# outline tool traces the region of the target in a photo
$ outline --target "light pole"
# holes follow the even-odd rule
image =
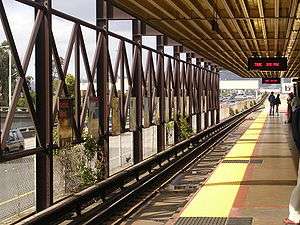
[[[9,101],[9,108],[11,105],[12,89],[12,56],[10,48],[8,49],[9,55],[9,99],[8,97]]]
[[[12,54],[10,48],[10,46],[8,45],[3,45],[5,46],[1,46],[1,48],[7,48],[9,56],[9,75],[8,80],[9,88],[8,92],[9,91],[8,97],[9,103],[9,107],[11,104],[12,88]]]

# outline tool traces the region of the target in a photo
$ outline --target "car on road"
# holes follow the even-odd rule
[[[24,150],[24,138],[20,130],[18,129],[14,129],[10,130],[6,143],[6,147],[4,148],[4,152],[7,153],[15,152],[16,151],[20,151]]]

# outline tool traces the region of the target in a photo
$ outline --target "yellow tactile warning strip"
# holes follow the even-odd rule
[[[190,202],[183,211],[180,217],[228,217],[239,189],[248,165],[247,163],[221,163],[210,177],[202,188],[198,191]],[[226,156],[224,160],[249,160],[253,153],[255,146],[265,122],[267,116],[267,112],[261,112],[248,129],[241,137]]]

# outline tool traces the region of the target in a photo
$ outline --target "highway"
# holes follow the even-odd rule
[[[1,176],[0,183],[1,190],[0,195],[0,221],[8,217],[15,215],[20,215],[23,211],[32,207],[35,203],[34,197],[35,177],[35,156],[30,156],[0,164],[0,172]],[[25,140],[25,149],[31,148],[35,148],[35,138],[29,138]]]
[[[22,216],[24,211],[30,211],[34,210],[33,206],[35,205],[35,156],[30,156],[0,164],[0,185],[1,189],[0,194],[0,225],[4,219],[14,216],[15,217]],[[126,133],[119,136],[110,137],[110,153],[109,157],[110,161],[110,174],[117,172],[122,169],[131,165],[133,160],[132,147],[132,133]],[[145,158],[156,152],[156,129],[152,127],[144,130],[144,150],[145,148],[144,157]],[[56,186],[54,195],[59,190],[64,190],[63,184],[62,180],[60,171],[54,169],[54,182]],[[25,139],[25,149],[30,149],[35,147],[35,137]]]

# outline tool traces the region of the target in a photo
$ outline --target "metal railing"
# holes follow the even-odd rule
[[[52,206],[47,209],[28,218],[21,222],[20,224],[33,224],[56,223],[71,215],[69,214],[75,212],[81,216],[81,211],[96,200],[102,199],[103,203],[103,214],[110,210],[112,210],[118,202],[118,198],[121,198],[137,188],[136,184],[140,181],[140,177],[148,173],[143,179],[147,181],[142,183],[141,186],[146,185],[147,182],[151,177],[155,176],[169,167],[175,165],[177,161],[183,160],[186,156],[200,154],[204,151],[207,144],[216,142],[216,138],[217,138],[229,131],[243,120],[248,115],[255,110],[257,110],[264,102],[267,96],[263,96],[257,105],[238,114],[191,137],[190,138],[179,143],[167,150],[159,153],[136,165],[122,171],[109,178],[66,199],[59,203]],[[122,190],[115,196],[110,196],[117,189]],[[109,198],[113,199],[110,202]],[[102,216],[102,213],[97,212]],[[131,184],[133,180],[135,183]],[[127,185],[131,182],[130,186]]]
[[[28,103],[28,108],[37,132],[37,141],[42,134],[41,123],[47,122],[49,118],[45,120],[39,118],[35,104],[30,96],[28,86],[24,79],[40,28],[49,20],[48,16],[55,16],[74,23],[63,65],[61,64],[56,45],[56,41],[51,29],[46,28],[49,33],[49,48],[52,52],[56,67],[61,81],[57,92],[53,98],[54,102],[50,118],[56,118],[58,110],[58,98],[62,96],[66,97],[70,96],[65,83],[65,78],[69,65],[71,55],[75,48],[80,49],[86,71],[89,84],[84,97],[84,103],[80,106],[80,97],[75,99],[75,116],[72,124],[77,142],[82,141],[82,132],[88,108],[88,96],[97,96],[104,99],[109,103],[99,107],[102,112],[99,123],[102,136],[100,139],[106,137],[109,129],[108,120],[112,105],[112,98],[119,98],[120,109],[121,133],[130,131],[126,126],[129,115],[129,103],[131,97],[136,97],[136,106],[143,105],[142,97],[149,98],[150,106],[149,105],[150,125],[162,125],[171,120],[175,120],[174,114],[188,116],[204,113],[215,113],[218,109],[218,71],[213,68],[206,68],[193,64],[189,61],[184,61],[177,57],[171,56],[160,51],[143,45],[139,42],[131,40],[79,19],[30,0],[15,0],[21,3],[34,7],[36,11],[36,17],[27,50],[22,64],[15,44],[2,3],[0,5],[2,23],[15,60],[20,79],[17,81],[11,107],[9,108],[1,137],[1,142],[3,147],[13,120],[14,115],[17,110],[16,104],[22,88]],[[81,27],[89,28],[99,33],[92,63],[89,62]],[[106,57],[107,69],[104,73],[106,90],[99,92],[100,86],[95,90],[93,85],[97,74],[98,64],[102,55]],[[113,66],[108,48],[107,41],[110,36],[119,40],[116,62]],[[137,108],[136,119],[136,128],[132,132],[141,133],[140,129],[144,127],[141,120],[142,116],[142,109]],[[128,82],[128,92],[123,88],[117,90],[117,76],[121,75],[121,83]],[[133,57],[131,66],[128,59],[129,55],[124,44],[130,44],[133,48]],[[158,97],[159,112],[158,121],[154,122],[155,97]],[[147,51],[146,66],[142,62],[142,50]],[[39,140],[38,146],[50,146],[50,143],[41,144]],[[213,124],[219,120],[214,115]],[[78,79],[80,71],[76,71],[76,79]],[[80,92],[77,84],[74,92]],[[170,113],[167,119],[165,115],[166,110]],[[80,54],[80,51],[76,51],[77,58]],[[172,108],[176,108],[176,113],[172,112]],[[50,128],[55,121],[50,121]],[[168,109],[165,102],[169,100]],[[112,87],[108,88],[108,80]],[[163,151],[163,145],[158,148]],[[205,129],[210,122],[207,121]],[[141,76],[141,80],[135,79]],[[108,98],[106,93],[109,89]]]
[[[12,53],[19,77],[16,82],[11,104],[7,113],[1,135],[0,163],[35,154],[38,156],[36,174],[36,199],[37,211],[44,209],[52,204],[53,190],[51,178],[54,170],[51,166],[52,153],[55,148],[53,140],[53,130],[58,111],[58,98],[71,96],[65,81],[72,55],[74,51],[75,77],[75,113],[72,117],[72,125],[75,135],[74,142],[78,143],[83,141],[83,133],[88,107],[88,101],[90,97],[99,97],[99,121],[98,158],[102,157],[104,166],[104,173],[106,178],[100,186],[103,187],[110,186],[118,180],[114,177],[109,178],[109,116],[112,112],[112,99],[117,98],[119,107],[120,129],[118,133],[123,133],[129,131],[126,121],[129,117],[130,101],[134,100],[136,104],[134,120],[134,125],[130,130],[133,134],[133,161],[135,166],[115,176],[124,178],[122,174],[130,175],[148,169],[149,165],[155,166],[170,156],[174,156],[174,152],[180,152],[180,148],[188,147],[188,143],[194,139],[188,140],[179,144],[179,128],[177,122],[179,116],[185,116],[190,119],[194,114],[197,118],[197,132],[208,133],[207,129],[216,129],[219,118],[219,74],[216,66],[202,66],[199,57],[196,64],[191,63],[190,57],[187,61],[180,60],[180,52],[175,52],[173,57],[160,50],[143,46],[141,40],[142,34],[134,29],[134,41],[111,32],[97,22],[97,26],[51,8],[51,5],[44,5],[42,0],[37,1],[27,0],[15,0],[31,7],[35,12],[35,18],[30,38],[22,62],[15,42],[2,0],[0,3],[0,16],[4,31]],[[37,138],[36,148],[7,155],[2,154],[17,110],[17,103],[22,91],[28,103],[28,109],[33,122]],[[63,66],[58,51],[57,42],[52,29],[52,15],[62,20],[71,22],[73,26],[64,60]],[[157,148],[159,153],[143,162],[143,139],[142,134],[143,128],[153,125],[157,126]],[[31,96],[26,80],[26,75],[31,57],[35,48],[35,75],[36,87],[38,94],[35,102]],[[83,28],[87,28],[97,34],[96,46],[91,64],[87,53]],[[170,121],[175,121],[174,137],[176,145],[165,151],[165,124]],[[80,82],[80,66],[85,69],[89,85],[81,103]],[[117,56],[114,65],[108,43],[109,38],[114,38],[118,40]],[[53,93],[52,86],[52,57],[58,74],[59,84],[57,93]],[[143,111],[149,113],[148,126],[143,123]],[[143,99],[147,99],[149,103],[149,110],[145,109]],[[126,45],[131,45],[133,53],[127,51]],[[120,88],[117,88],[118,76],[121,83]],[[124,87],[124,82],[128,82],[128,91]],[[98,20],[103,22],[101,15],[97,15]],[[204,126],[201,125],[201,117],[204,117]],[[143,62],[143,56],[146,55],[145,66]],[[160,109],[155,114],[155,108]],[[96,80],[97,86],[93,87]]]

